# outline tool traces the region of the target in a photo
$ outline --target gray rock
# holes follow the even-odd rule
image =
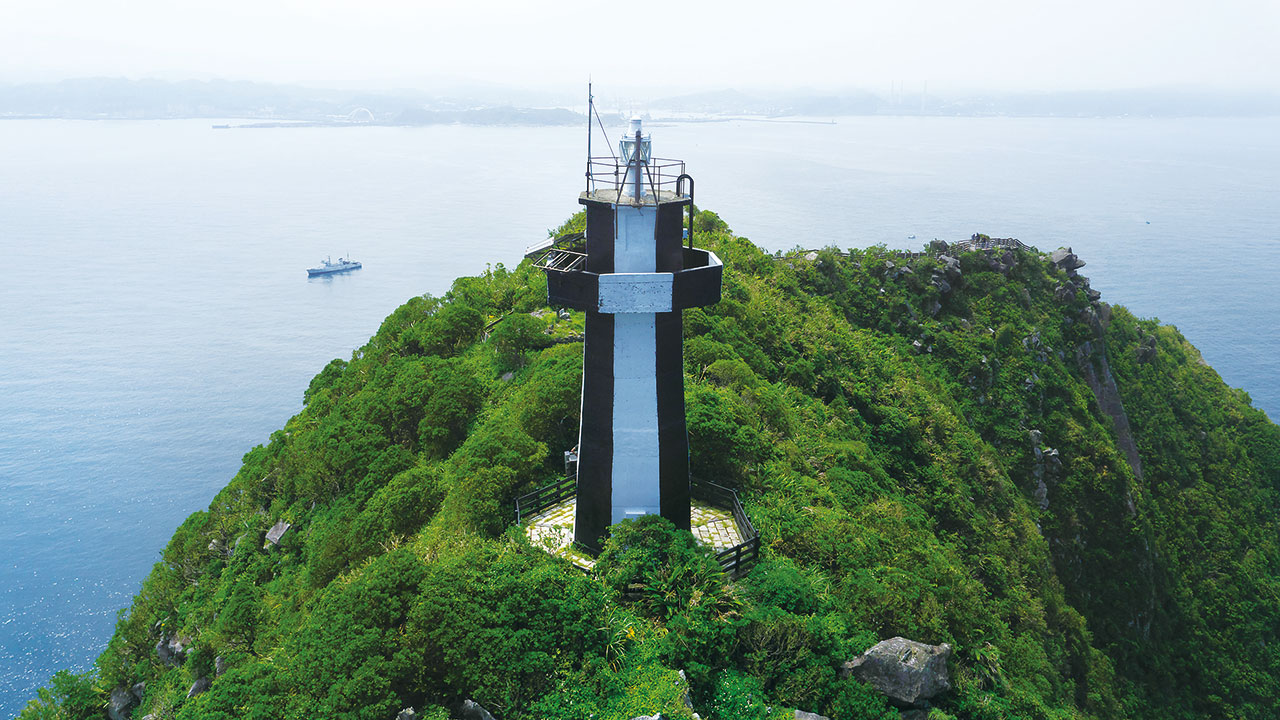
[[[1050,261],[1059,268],[1066,271],[1071,274],[1079,268],[1083,267],[1087,264],[1078,258],[1072,251],[1071,247],[1056,249],[1050,256]]]
[[[843,664],[841,676],[854,677],[870,685],[898,707],[917,707],[951,688],[948,676],[947,663],[951,653],[950,644],[933,646],[898,637],[878,643],[858,658]]]
[[[1029,431],[1029,438],[1033,449],[1038,450],[1041,446],[1043,436],[1042,432],[1037,429],[1033,429]]]
[[[221,656],[216,656],[214,664],[215,668],[215,677],[220,677],[227,671],[227,661]]]
[[[1147,335],[1135,349],[1136,357],[1137,361],[1141,364],[1148,364],[1154,361],[1157,355],[1157,338],[1153,335]]]
[[[681,696],[682,703],[686,709],[693,711],[693,706],[689,683],[686,674],[683,670],[679,670],[678,674],[680,678],[681,687],[682,691]]]
[[[278,546],[282,538],[292,526],[281,519],[273,525],[268,531],[266,535],[266,539],[270,544]]]
[[[107,707],[107,714],[111,720],[126,720],[129,716],[129,710],[136,704],[136,700],[130,690],[123,687],[118,687],[111,690],[109,701]]]
[[[396,720],[416,720],[417,714],[413,707],[408,707],[400,711],[396,717]]]
[[[946,279],[944,275],[935,272],[931,278],[931,282],[939,291],[944,296],[950,293],[952,289],[951,285]]]
[[[900,716],[901,720],[927,720],[930,713],[930,711],[926,709],[910,709],[906,710],[900,710]]]
[[[160,640],[156,646],[156,651],[159,658],[164,665],[171,667],[180,666],[185,662],[186,656],[185,652],[187,645],[190,641],[185,638],[180,638],[176,636]]]
[[[154,714],[149,714],[142,717],[141,720],[158,720],[158,716]]]
[[[196,697],[196,696],[205,692],[211,687],[212,683],[210,679],[206,677],[201,677],[196,680],[190,688],[186,698],[190,699]]]
[[[509,371],[500,376],[500,381],[507,382],[513,379],[514,375],[514,371]]]
[[[803,711],[797,709],[794,713],[794,720],[830,720],[828,717]]]
[[[1036,489],[1034,493],[1034,499],[1041,510],[1047,510],[1050,505],[1048,497],[1048,487],[1043,478],[1039,478]]]
[[[496,720],[487,710],[471,699],[468,699],[463,702],[459,714],[460,720]]]
[[[947,279],[953,282],[962,275],[960,261],[954,257],[944,255],[939,257],[939,260],[944,263],[944,271]]]
[[[130,692],[135,697],[138,702],[141,702],[145,695],[146,686],[145,682],[140,682],[132,686]]]

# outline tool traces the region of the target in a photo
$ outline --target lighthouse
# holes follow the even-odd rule
[[[714,253],[693,247],[693,180],[682,161],[657,158],[640,119],[634,117],[614,156],[588,157],[587,188],[578,197],[586,212],[586,232],[554,243],[540,264],[547,273],[549,304],[585,311],[584,363],[573,541],[590,550],[599,550],[610,524],[650,514],[660,514],[682,529],[690,529],[690,478],[683,381],[682,310],[715,303],[720,299],[722,264]]]

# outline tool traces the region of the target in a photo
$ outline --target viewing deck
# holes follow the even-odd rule
[[[595,559],[572,544],[576,501],[576,496],[562,501],[529,518],[524,531],[534,545],[544,549],[551,554],[566,558],[582,569],[590,571],[594,567]],[[691,530],[697,540],[718,553],[730,550],[743,543],[743,534],[736,521],[732,510],[719,508],[695,500],[691,505]]]

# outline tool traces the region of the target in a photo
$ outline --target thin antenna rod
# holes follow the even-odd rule
[[[589,77],[588,89],[589,103],[587,118],[587,129],[588,127],[586,162],[586,192],[591,193],[591,157],[592,123],[592,116],[594,112],[594,107],[592,91],[592,84]]]

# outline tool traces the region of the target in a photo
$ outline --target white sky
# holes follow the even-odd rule
[[[216,77],[346,88],[428,87],[447,79],[555,89],[580,88],[589,73],[601,88],[645,87],[671,89],[785,87],[886,89],[895,80],[914,92],[926,81],[930,92],[985,90],[1094,89],[1158,86],[1280,90],[1280,0],[855,0],[850,2],[685,0],[636,3],[571,0],[362,0],[0,0],[0,81],[16,82],[100,75],[175,79]]]

